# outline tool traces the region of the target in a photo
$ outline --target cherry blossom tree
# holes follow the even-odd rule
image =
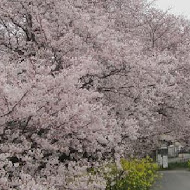
[[[112,160],[118,163],[121,156],[144,156],[157,146],[159,135],[164,133],[179,134],[179,139],[188,139],[187,133],[189,124],[188,107],[189,100],[188,75],[189,24],[186,20],[172,16],[152,8],[151,4],[143,0],[129,1],[116,0],[112,1],[48,0],[20,0],[16,1],[8,0],[1,0],[0,5],[0,53],[1,57],[0,66],[0,160],[1,169],[0,186],[4,189],[67,189],[71,190],[92,189],[105,189],[107,183],[101,175],[92,175],[87,171],[92,167],[97,167]]]
[[[121,131],[120,126],[114,116],[108,114],[110,107],[103,104],[103,94],[83,87],[82,78],[87,75],[97,75],[101,70],[96,59],[95,59],[97,48],[91,47],[96,45],[93,39],[96,35],[93,24],[94,20],[90,21],[90,13],[82,11],[80,4],[68,1],[50,1],[46,2],[32,1],[1,1],[1,55],[2,57],[0,65],[1,71],[0,112],[1,128],[1,163],[2,167],[1,176],[1,186],[5,189],[12,189],[16,188],[25,189],[35,188],[40,189],[57,189],[61,188],[70,189],[92,189],[94,188],[101,189],[105,187],[104,181],[101,177],[91,180],[94,176],[89,177],[85,173],[87,167],[95,166],[108,158],[113,158],[117,159],[122,150],[117,146],[121,139],[120,135]],[[101,14],[97,12],[96,18],[100,20]],[[89,12],[92,6],[88,3],[83,6],[89,6]],[[103,20],[99,27],[106,21]],[[90,44],[88,40],[90,34]]]

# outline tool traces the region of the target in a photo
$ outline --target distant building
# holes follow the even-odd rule
[[[171,157],[177,157],[179,154],[183,147],[183,145],[179,142],[174,139],[176,138],[170,135],[164,135],[166,134],[160,136],[160,147],[164,145],[163,144],[167,146],[168,148],[168,155],[169,159]]]
[[[175,141],[175,138],[169,135],[165,135],[165,134],[160,136],[160,141],[159,146],[156,152],[156,160],[159,165],[164,168],[167,168],[168,166],[168,158],[171,158],[178,157],[179,154],[183,146],[179,142]]]
[[[175,146],[173,145],[169,145],[168,148],[168,157],[176,157],[176,155]]]

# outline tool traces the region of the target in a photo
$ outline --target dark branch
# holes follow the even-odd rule
[[[25,92],[23,96],[21,98],[11,109],[11,110],[4,114],[0,116],[0,118],[3,117],[4,117],[10,114],[14,111],[17,106],[17,104],[18,106],[27,94],[28,92],[29,91]]]

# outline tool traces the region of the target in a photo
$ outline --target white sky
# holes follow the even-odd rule
[[[154,4],[158,5],[156,6],[164,10],[167,10],[168,8],[172,8],[170,12],[175,14],[179,15],[181,14],[190,19],[190,0],[156,0],[158,1]]]

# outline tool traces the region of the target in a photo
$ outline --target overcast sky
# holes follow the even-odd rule
[[[178,15],[182,14],[190,19],[190,0],[157,0],[156,4],[157,6],[158,7],[165,10],[169,8],[171,8],[173,9],[169,12],[171,12]]]

